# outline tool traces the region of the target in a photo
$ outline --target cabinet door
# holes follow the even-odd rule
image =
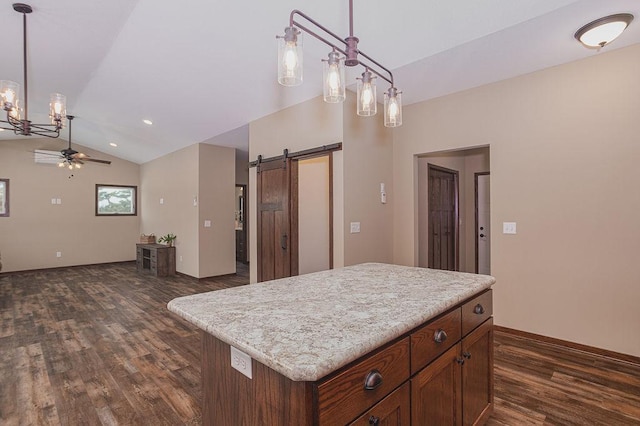
[[[411,407],[412,425],[462,425],[462,419],[461,368],[459,364],[460,343],[458,343],[426,367],[411,380]]]
[[[491,317],[466,337],[462,340],[462,355],[465,362],[462,368],[462,385],[464,398],[463,405],[464,425],[483,424],[490,416],[493,406],[493,322]]]
[[[408,426],[410,423],[410,384],[407,382],[381,401],[360,417],[350,424],[352,426]]]

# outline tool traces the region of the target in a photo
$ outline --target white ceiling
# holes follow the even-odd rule
[[[164,0],[120,0],[98,1],[76,0],[30,0],[35,13],[28,15],[29,58],[29,118],[36,123],[46,121],[49,93],[58,91],[68,97],[68,113],[75,115],[73,142],[141,164],[189,145],[241,128],[251,121],[321,94],[321,61],[329,51],[325,46],[309,36],[305,39],[304,85],[293,88],[280,87],[276,81],[276,34],[282,34],[292,9],[300,9],[339,35],[348,35],[348,0],[251,0],[245,1],[191,0],[183,3]],[[627,11],[637,16],[626,32],[603,52],[640,42],[640,0],[354,0],[354,34],[361,39],[359,48],[394,72],[396,84],[402,92],[405,105],[598,54],[581,46],[573,37],[574,32],[587,22],[606,15]],[[1,52],[0,78],[22,82],[21,15],[11,9],[13,1],[0,1]],[[246,128],[216,140],[218,144],[249,150]],[[0,132],[0,139],[14,139],[13,132]],[[153,127],[142,124],[145,117],[154,121]],[[362,70],[350,69],[348,75],[353,78]],[[379,96],[387,86],[380,81]],[[118,148],[109,147],[109,142],[117,142]]]

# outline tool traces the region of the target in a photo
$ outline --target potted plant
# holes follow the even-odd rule
[[[158,239],[158,242],[161,243],[165,243],[170,247],[172,247],[176,238],[176,235],[169,233],[169,234],[162,236]]]

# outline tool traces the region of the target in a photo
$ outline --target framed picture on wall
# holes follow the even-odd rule
[[[0,179],[0,217],[8,217],[10,212],[9,205],[9,179]]]

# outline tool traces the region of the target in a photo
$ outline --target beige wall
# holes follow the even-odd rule
[[[404,111],[404,125],[394,133],[394,262],[414,265],[417,230],[416,156],[425,153],[490,144],[491,167],[492,241],[492,272],[498,280],[494,288],[496,324],[638,356],[640,352],[640,286],[635,266],[640,250],[640,190],[639,144],[640,122],[637,118],[640,105],[640,44],[561,66],[407,107]],[[500,231],[505,220],[517,222],[518,235],[503,235]]]
[[[145,211],[141,218],[141,229],[144,234],[154,233],[157,237],[170,232],[176,234],[176,271],[198,278],[235,273],[235,245],[233,208],[235,184],[235,153],[233,149],[204,144],[196,144],[141,165],[142,205]],[[204,228],[204,219],[212,221],[211,228]]]
[[[391,263],[393,259],[393,204],[395,200],[392,163],[393,149],[392,130],[385,128],[383,124],[383,112],[381,106],[377,115],[373,117],[361,117],[356,114],[355,94],[349,92],[344,105],[343,117],[344,125],[344,236],[344,264],[351,265],[366,262],[382,262]],[[381,204],[380,189],[381,182],[385,184],[387,196],[387,204]],[[350,234],[350,222],[360,222],[361,233]]]
[[[171,233],[177,236],[175,243],[176,251],[176,271],[195,277],[199,276],[198,232],[199,212],[198,207],[194,205],[194,198],[198,197],[199,183],[199,145],[195,144],[141,165],[140,170],[141,190],[141,202],[143,209],[143,214],[141,218],[141,232],[145,234],[153,233],[158,237]]]
[[[235,181],[236,177],[235,164],[235,149],[203,144],[199,144],[199,219],[198,223],[199,245],[199,278],[236,273],[235,254]],[[204,227],[205,220],[211,220],[211,227]]]
[[[135,244],[138,240],[141,209],[138,205],[138,216],[118,217],[95,217],[95,187],[96,183],[140,186],[138,165],[76,144],[74,148],[95,158],[111,160],[112,164],[87,163],[82,169],[71,172],[53,165],[35,164],[33,150],[38,149],[57,151],[67,146],[59,139],[45,139],[20,138],[19,140],[0,140],[0,178],[10,178],[10,217],[0,217],[0,251],[2,255],[3,272],[121,261],[135,260]],[[60,198],[63,204],[51,205],[51,198]],[[57,251],[62,252],[62,257],[56,258]]]

